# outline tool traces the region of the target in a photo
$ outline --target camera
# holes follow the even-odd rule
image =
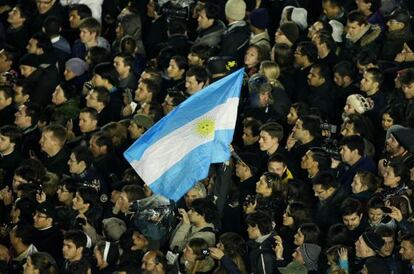
[[[327,131],[331,134],[336,134],[337,130],[337,126],[332,124],[326,123],[327,122],[320,124],[320,129],[323,131]]]
[[[209,256],[210,254],[210,250],[208,249],[202,249],[201,252],[203,258],[205,258]]]
[[[244,202],[244,205],[247,206],[251,204],[254,204],[256,201],[256,197],[253,195],[247,195]]]
[[[160,0],[156,1],[156,10],[157,14],[161,15],[165,15],[168,19],[189,20],[191,15],[191,9],[194,2],[193,0]]]
[[[320,148],[332,158],[336,160],[341,160],[340,150],[339,145],[337,140],[329,138],[326,139],[325,138]]]

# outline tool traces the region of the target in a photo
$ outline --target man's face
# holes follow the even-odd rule
[[[71,174],[80,174],[85,170],[85,166],[83,161],[79,162],[76,158],[75,154],[73,153],[71,153],[69,159],[67,163],[69,167],[69,170]]]
[[[198,27],[201,29],[206,29],[213,25],[214,23],[214,19],[209,19],[206,14],[205,9],[203,9],[199,12],[197,20],[198,22]]]
[[[309,86],[314,87],[318,87],[323,84],[324,80],[324,79],[320,77],[319,71],[320,70],[312,67],[307,77],[308,78],[308,82]]]
[[[313,154],[312,151],[308,150],[302,158],[301,161],[301,168],[306,170],[312,168],[314,166],[315,162],[313,158]]]
[[[333,18],[339,15],[341,11],[341,9],[336,5],[332,4],[330,0],[325,0],[327,1],[322,1],[322,3],[323,13],[325,14],[327,18]]]
[[[244,127],[243,129],[243,133],[242,137],[243,143],[245,146],[252,145],[258,141],[259,137],[260,136],[253,136],[253,134],[251,128],[247,127]]]
[[[296,64],[301,67],[305,65],[305,62],[306,58],[301,52],[301,47],[297,47],[294,53],[294,57],[295,61]]]
[[[296,109],[292,107],[291,106],[288,114],[287,117],[287,123],[290,125],[295,125],[296,122],[298,118],[298,115]]]
[[[199,56],[194,53],[192,53],[190,52],[187,57],[188,63],[189,66],[198,65],[202,66],[203,65],[203,61],[202,60]]]
[[[69,204],[72,202],[73,198],[73,196],[71,192],[69,192],[65,185],[63,185],[59,187],[57,191],[58,196],[58,200],[62,203]]]
[[[92,91],[89,92],[85,99],[86,99],[86,103],[87,107],[90,107],[96,109],[98,108],[98,106],[100,103],[97,98],[99,93]]]
[[[82,250],[82,248],[76,248],[75,244],[70,240],[64,240],[63,243],[63,255],[65,259],[71,262],[76,260],[79,255],[81,254]]]
[[[8,14],[7,22],[13,25],[15,24],[18,25],[23,24],[25,20],[25,18],[21,16],[21,13],[19,9],[20,8],[14,7]]]
[[[56,105],[60,105],[67,101],[66,97],[65,96],[64,92],[60,85],[56,86],[55,90],[52,95],[52,103]]]
[[[372,91],[376,89],[378,85],[373,79],[372,74],[366,72],[363,74],[363,78],[361,79],[360,86],[361,91],[368,92]]]
[[[23,91],[23,87],[15,85],[13,88],[14,92],[15,92],[13,100],[14,100],[15,104],[19,105],[23,104],[27,101],[28,97],[28,95],[24,95]]]
[[[44,150],[45,152],[50,151],[57,145],[56,139],[51,131],[43,131],[39,143],[43,152]]]
[[[26,45],[27,53],[32,54],[38,54],[39,48],[37,47],[38,43],[39,42],[35,39],[31,38],[28,42],[27,47]]]
[[[36,211],[35,216],[34,214],[33,219],[34,227],[38,229],[43,229],[48,227],[49,225],[50,227],[50,218],[44,214],[40,212]]]
[[[79,115],[79,126],[80,130],[82,133],[86,133],[91,132],[97,129],[97,120],[96,120],[92,118],[90,113],[86,112],[81,112]]]
[[[0,153],[6,153],[12,151],[14,144],[10,142],[10,137],[5,136],[0,134]]]
[[[355,156],[355,151],[351,151],[348,146],[344,145],[340,147],[340,153],[342,161],[348,164],[352,164],[351,163],[354,159],[356,155]]]
[[[119,75],[122,75],[129,72],[130,71],[130,67],[129,66],[125,66],[124,59],[121,57],[118,56],[114,58],[114,60],[113,64]]]
[[[137,231],[134,231],[132,237],[133,245],[131,248],[131,250],[144,250],[148,245],[148,241],[146,237],[142,234]]]
[[[257,226],[254,226],[248,225],[247,230],[248,235],[249,239],[254,240],[255,240],[261,236],[260,233],[260,232]]]
[[[173,102],[173,98],[168,95],[168,93],[164,100],[163,105],[162,103],[163,111],[164,115],[166,115],[173,110],[175,106]]]
[[[331,196],[333,192],[331,188],[327,189],[323,189],[322,185],[318,184],[314,184],[312,188],[313,188],[314,194],[320,201],[323,201],[327,199]]]
[[[357,36],[361,33],[365,26],[365,24],[361,25],[358,24],[358,22],[352,22],[348,21],[347,24],[346,28],[347,30],[347,34],[352,38],[356,37]]]
[[[77,29],[81,20],[81,18],[76,10],[72,10],[71,12],[70,10],[69,17],[70,27],[73,29]]]
[[[414,258],[414,246],[407,240],[403,240],[401,243],[399,252],[403,260],[408,261],[412,261]]]
[[[404,93],[406,99],[412,99],[414,96],[414,82],[412,82],[408,84],[402,84],[402,90]]]
[[[344,223],[347,228],[347,229],[351,231],[356,229],[360,224],[362,218],[362,214],[358,215],[355,211],[353,214],[347,215],[342,216],[343,223]]]
[[[374,224],[380,224],[384,216],[384,213],[382,209],[380,208],[369,208],[368,211],[368,217],[371,223]]]
[[[180,69],[177,64],[175,60],[173,59],[171,59],[169,63],[169,65],[167,69],[167,73],[169,78],[175,80],[180,79],[184,73],[185,71],[184,69]]]
[[[32,122],[31,119],[31,117],[26,115],[26,108],[27,107],[23,106],[15,113],[15,125],[22,129],[26,128],[30,126]]]
[[[386,257],[391,256],[394,250],[395,244],[395,240],[393,236],[389,236],[391,237],[382,237],[385,243],[383,247],[381,248],[380,253],[382,256]]]
[[[196,200],[194,199],[202,198],[202,197],[198,191],[191,189],[185,194],[185,203],[188,209],[189,207],[190,209],[192,201]]]
[[[190,95],[195,94],[195,93],[203,88],[204,84],[203,82],[197,82],[197,80],[195,76],[187,76],[186,78],[185,85],[187,93],[192,94]]]
[[[39,14],[44,14],[48,12],[52,7],[54,4],[56,0],[36,0],[36,4]]]
[[[269,133],[263,130],[260,133],[259,142],[260,150],[263,151],[267,151],[273,147],[277,142],[278,141],[276,137],[272,137]]]
[[[89,149],[91,152],[94,158],[96,158],[100,156],[102,154],[101,151],[100,147],[97,144],[97,138],[93,136],[90,140],[89,145]]]
[[[390,136],[385,142],[385,148],[388,153],[393,156],[397,155],[403,149],[399,143],[398,142],[393,135],[394,134],[390,134]]]
[[[141,269],[141,273],[144,274],[156,273],[158,272],[156,269],[155,254],[151,252],[147,252],[143,257],[142,260]]]
[[[343,77],[336,72],[334,73],[334,77],[333,79],[336,85],[340,87],[344,87],[345,84],[344,77]]]
[[[85,28],[81,28],[80,31],[80,39],[82,43],[87,44],[92,42],[96,40],[96,33],[94,32],[92,32]]]
[[[297,140],[302,141],[305,135],[305,131],[306,131],[303,127],[303,122],[299,119],[298,119],[295,124],[295,125],[292,130],[293,134],[293,137]]]
[[[139,83],[137,88],[135,92],[135,100],[141,103],[141,104],[147,101],[148,97],[149,97],[150,93],[147,88],[147,86],[145,83],[141,82],[142,83]]]
[[[365,242],[362,236],[362,234],[355,243],[355,246],[356,256],[360,258],[365,258],[371,255],[372,254],[372,250]]]
[[[4,91],[0,90],[0,110],[1,110],[8,106],[12,104],[13,99],[12,97],[6,98]]]
[[[26,65],[20,65],[19,67],[21,75],[25,77],[26,78],[30,76],[36,69],[37,68]]]
[[[287,168],[287,166],[282,162],[273,161],[268,163],[268,171],[276,174],[281,177],[282,177]]]

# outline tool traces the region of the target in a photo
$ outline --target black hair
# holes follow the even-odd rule
[[[22,139],[23,134],[22,133],[22,132],[17,126],[13,125],[6,125],[0,128],[0,134],[9,138],[11,143],[15,144],[15,146],[19,145]]]
[[[190,77],[193,76],[195,77],[197,82],[200,83],[202,82],[206,84],[209,79],[209,76],[207,71],[204,67],[200,66],[190,66],[186,73],[186,77]]]
[[[86,168],[88,168],[92,165],[93,161],[93,157],[90,151],[87,147],[83,146],[79,146],[75,148],[72,151],[78,163],[82,162],[83,160],[84,164],[85,162]]]
[[[347,198],[347,199],[343,201],[340,208],[341,214],[343,216],[347,216],[352,214],[355,213],[358,215],[359,215],[364,212],[363,208],[362,203],[358,200],[354,198]]]
[[[351,136],[346,136],[342,138],[341,142],[341,146],[347,146],[351,151],[356,150],[357,150],[359,155],[362,156],[364,156],[365,150],[365,143],[363,137],[362,137],[358,135],[353,135]]]
[[[64,240],[68,241],[72,241],[76,247],[76,248],[80,248],[81,247],[85,249],[87,245],[87,238],[86,234],[82,231],[78,230],[70,230],[63,234],[63,236]]]
[[[97,74],[114,86],[118,86],[119,82],[119,75],[112,63],[107,62],[105,63],[101,63],[95,66],[94,70],[93,71],[94,74]]]
[[[255,212],[247,215],[246,220],[246,224],[252,227],[256,227],[257,226],[261,234],[264,235],[269,234],[273,229],[271,216],[269,216],[266,212],[262,211],[257,211]]]
[[[87,5],[83,4],[74,4],[69,7],[69,12],[73,11],[77,11],[78,16],[79,14],[80,19],[83,19],[88,17],[92,17],[92,12],[90,8]]]
[[[300,54],[307,57],[309,61],[309,62],[313,63],[317,61],[318,59],[318,54],[316,46],[311,42],[309,41],[302,41],[298,43],[297,48],[299,50]]]
[[[314,138],[318,138],[321,137],[321,131],[320,127],[321,121],[319,117],[312,115],[305,115],[307,116],[303,116],[299,119],[302,121],[302,128],[305,130],[309,131],[310,135],[314,137]]]
[[[352,62],[346,60],[342,61],[341,61],[334,65],[333,72],[336,73],[342,77],[348,76],[349,78],[354,79],[355,79],[356,74],[356,70],[355,66]]]
[[[268,133],[272,138],[277,138],[279,142],[283,139],[284,133],[283,127],[278,123],[274,122],[269,122],[267,123],[262,125],[259,129],[260,131],[264,131]]]
[[[321,185],[321,188],[325,190],[326,190],[332,187],[333,188],[335,189],[339,187],[338,181],[336,180],[335,176],[330,173],[326,172],[321,172],[317,174],[312,180],[313,185]]]
[[[217,214],[217,210],[215,206],[209,199],[205,198],[198,198],[200,199],[195,199],[191,204],[191,208],[199,214],[202,215],[207,223],[213,223],[216,219]]]
[[[320,243],[320,239],[319,238],[321,233],[319,227],[314,223],[304,223],[299,226],[299,227],[300,232],[304,235],[304,243],[309,243],[318,244]]]
[[[59,19],[55,16],[47,16],[43,23],[43,26],[45,30],[45,32],[49,37],[54,36],[59,34],[61,29],[61,23]]]

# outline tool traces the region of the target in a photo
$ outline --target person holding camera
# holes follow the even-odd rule
[[[243,239],[239,234],[232,232],[228,232],[221,235],[218,243],[215,247],[209,248],[210,256],[214,259],[219,261],[217,266],[213,273],[214,274],[227,274],[225,273],[234,274],[248,274],[246,267],[243,257],[246,252],[246,248],[245,243]]]
[[[206,198],[201,198],[193,201],[189,211],[186,211],[182,208],[178,210],[182,217],[181,221],[173,232],[171,237],[170,248],[172,250],[178,249],[178,251],[182,251],[189,241],[194,238],[203,238],[208,244],[208,246],[214,246],[216,241],[214,221],[217,215],[217,211],[214,204]]]
[[[214,261],[210,256],[209,243],[202,238],[192,238],[186,245],[183,251],[183,255],[181,258],[181,262],[184,266],[184,274],[207,274],[211,273],[214,266]]]

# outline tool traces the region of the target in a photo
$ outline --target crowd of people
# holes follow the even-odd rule
[[[2,0],[0,7],[0,273],[51,274],[120,273],[189,273],[273,274],[332,273],[414,274],[414,221],[413,217],[414,159],[414,0],[178,0]],[[230,160],[225,163],[212,164],[207,178],[197,183],[177,202],[152,192],[123,157],[123,152],[157,122],[194,94],[240,68],[245,70]]]

